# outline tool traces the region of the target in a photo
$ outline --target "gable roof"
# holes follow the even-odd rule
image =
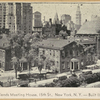
[[[44,40],[41,42],[40,42],[38,46],[44,48],[58,49],[61,49],[67,45],[73,42],[75,42],[75,40],[73,39],[68,39],[68,40],[56,38],[57,39],[50,38],[46,40]]]
[[[94,34],[95,35],[96,33],[97,35],[100,30],[100,21],[98,20],[91,20],[93,21],[88,21],[83,24],[76,34]]]

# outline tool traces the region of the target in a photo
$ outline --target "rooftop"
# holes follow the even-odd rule
[[[46,48],[44,47],[48,48],[57,49],[61,49],[65,46],[75,41],[73,40],[75,39],[70,39],[66,40],[57,38],[52,39],[54,38],[50,38],[46,40],[43,40],[40,44],[39,42],[39,47],[43,47]]]
[[[100,30],[100,20],[94,20],[90,21],[87,21],[84,23],[76,34],[98,34],[98,33]]]
[[[65,39],[53,38],[49,38],[45,40],[43,40],[43,41],[38,43],[37,45],[40,47],[45,48],[57,49],[61,49],[67,45],[73,42],[79,42],[79,44],[94,44],[97,42],[93,40],[95,39],[91,38],[85,38],[85,37],[81,39],[80,39],[76,37],[74,38],[75,37],[71,37],[67,39]]]

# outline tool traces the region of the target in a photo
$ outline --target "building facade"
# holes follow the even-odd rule
[[[51,18],[50,17],[49,21],[45,21],[45,17],[44,19],[42,31],[43,34],[48,36],[49,37],[55,37],[57,34],[58,36],[61,29],[61,24],[58,17],[58,16],[57,12],[54,17],[53,21],[53,23]]]
[[[22,22],[21,20],[22,24],[21,22],[22,27],[22,31],[24,31],[24,33],[32,33],[32,23],[33,17],[32,8],[30,3],[22,3],[21,6],[22,12],[21,16]]]
[[[11,60],[11,52],[10,43],[7,39],[7,38],[3,33],[2,38],[0,38],[0,69],[5,70],[3,71],[7,71],[12,69]]]
[[[33,33],[37,32],[41,34],[42,34],[42,27],[41,14],[40,12],[36,11],[37,12],[33,13]]]
[[[66,25],[70,20],[71,22],[71,16],[66,14],[63,14],[61,17],[61,21],[63,25]]]
[[[78,4],[76,14],[76,30],[79,30],[81,26],[81,15],[80,6]]]
[[[94,46],[95,42],[92,46],[92,43],[90,47],[88,43],[86,48],[85,46],[84,48],[85,43],[83,40],[81,43],[77,42],[75,38],[71,39],[73,40],[69,39],[66,40],[62,39],[48,39],[43,41],[39,46],[39,58],[42,58],[44,55],[47,59],[49,58],[53,64],[51,64],[51,69],[56,70],[60,73],[65,72],[72,70],[76,71],[81,69],[85,69],[86,65],[90,65],[96,62],[94,62],[96,52],[95,51],[95,44]],[[46,66],[43,67],[46,68]],[[45,63],[45,60],[44,61]]]
[[[25,33],[32,33],[32,8],[30,4],[31,3],[0,3],[0,28],[3,28],[4,27],[10,30],[11,32],[22,31]]]

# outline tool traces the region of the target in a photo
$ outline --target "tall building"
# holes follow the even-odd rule
[[[65,25],[70,21],[71,21],[71,16],[69,15],[63,14],[61,17],[62,24]]]
[[[76,21],[77,31],[81,26],[81,15],[80,6],[78,4],[76,14]]]
[[[25,33],[32,33],[32,8],[30,4],[31,3],[0,3],[0,28],[3,28],[4,27],[10,30],[11,32],[22,31]]]
[[[13,8],[14,10],[13,5],[13,3],[0,3],[0,28],[4,28],[2,27],[8,28],[11,30],[9,31],[14,31],[15,29],[15,22],[14,13]]]
[[[22,11],[21,14],[22,22],[21,20],[22,24],[21,22],[22,28],[22,29],[24,32],[25,33],[32,33],[32,21],[33,17],[32,8],[30,3],[22,3],[21,6]]]
[[[41,14],[40,12],[36,11],[37,12],[33,13],[33,32],[37,32],[41,34],[42,32],[42,27]]]

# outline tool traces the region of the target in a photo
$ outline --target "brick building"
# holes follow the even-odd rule
[[[53,66],[53,69],[58,71],[59,73],[66,72],[70,70],[77,70],[84,69],[86,65],[93,64],[95,60],[95,43],[96,43],[95,41],[91,42],[90,40],[90,42],[83,40],[79,42],[77,39],[78,38],[73,38],[65,40],[63,39],[51,39],[43,40],[39,45],[39,57],[45,56],[45,57],[50,59],[53,64],[51,67],[51,70]],[[45,63],[45,60],[44,61]]]
[[[12,69],[11,60],[11,49],[9,43],[9,42],[4,34],[3,34],[2,38],[0,40],[0,69],[5,70],[3,71],[11,70]]]

